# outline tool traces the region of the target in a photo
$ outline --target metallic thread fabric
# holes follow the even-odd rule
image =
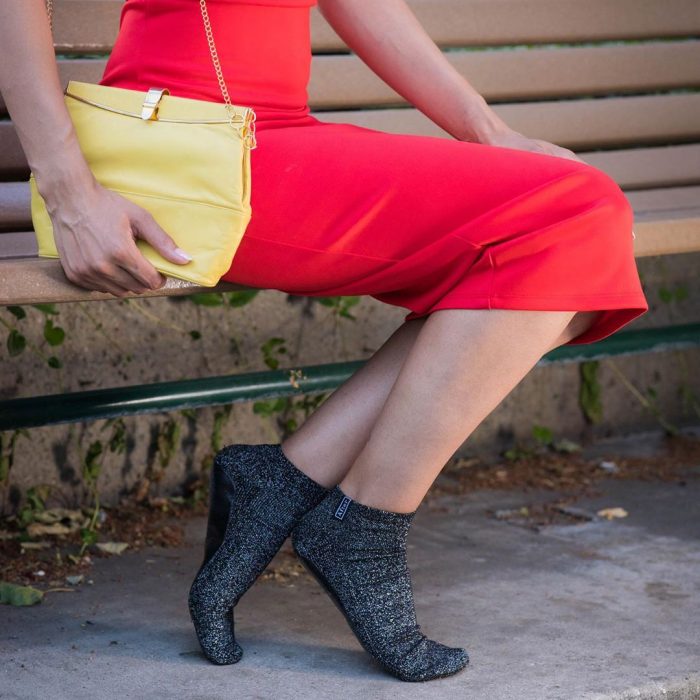
[[[231,664],[240,660],[243,650],[235,640],[233,608],[275,555],[300,517],[319,502],[328,491],[302,472],[286,457],[278,443],[263,444],[235,444],[227,446],[218,453],[212,466],[209,522],[205,558],[190,588],[188,599],[189,610],[202,651],[211,662],[218,664]]]
[[[449,647],[429,639],[422,633],[416,619],[411,581],[406,558],[406,538],[415,513],[397,513],[367,506],[350,499],[336,485],[319,504],[302,518],[292,531],[292,543],[296,552],[342,612],[362,646],[393,675],[404,681],[425,681],[453,674],[465,667],[470,659],[465,649]]]

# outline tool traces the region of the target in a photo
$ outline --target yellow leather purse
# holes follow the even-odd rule
[[[223,78],[211,31],[205,0],[199,0],[212,58],[225,103],[171,96],[167,88],[155,87],[142,91],[70,80],[64,91],[65,101],[83,154],[97,182],[149,211],[157,222],[193,260],[183,265],[169,262],[144,240],[135,241],[141,252],[162,274],[213,287],[229,268],[252,214],[250,202],[251,190],[250,151],[255,148],[255,113],[252,108],[232,105]],[[29,178],[32,220],[41,257],[58,258],[51,220],[32,173]],[[46,1],[52,31],[52,0]]]

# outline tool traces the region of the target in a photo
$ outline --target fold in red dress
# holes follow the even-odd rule
[[[633,252],[633,210],[623,191],[609,175],[587,164],[560,157],[433,136],[394,134],[346,123],[330,123],[310,114],[307,91],[311,62],[309,12],[316,0],[208,0],[207,5],[223,73],[232,103],[255,108],[258,148],[251,152],[252,217],[224,280],[308,296],[365,295],[407,309],[406,321],[446,308],[603,311],[596,323],[567,344],[589,343],[610,335],[648,310]],[[123,7],[117,39],[100,84],[143,90],[167,86],[171,95],[223,102],[210,54],[198,3],[191,0],[127,0]]]

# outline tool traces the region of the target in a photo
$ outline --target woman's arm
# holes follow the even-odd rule
[[[581,160],[570,150],[541,140],[528,138],[508,127],[487,104],[485,100],[453,66],[427,33],[404,0],[318,0],[319,10],[341,38],[372,70],[397,92],[447,132],[459,140],[531,150]]]
[[[54,236],[63,268],[68,278],[79,286],[106,291],[121,297],[128,291],[139,293],[162,286],[166,280],[139,251],[134,240],[135,236],[145,239],[170,261],[182,264],[190,260],[178,255],[175,243],[158,225],[149,213],[123,197],[99,186],[82,154],[61,87],[44,0],[0,0],[0,88],[40,194],[44,198],[54,229]]]
[[[86,188],[92,185],[93,177],[81,153],[73,126],[64,102],[53,47],[53,43],[43,0],[4,0],[0,5],[0,88],[31,170],[34,174],[39,192],[50,203],[70,193],[73,188]]]

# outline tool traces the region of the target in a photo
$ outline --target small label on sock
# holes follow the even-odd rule
[[[334,517],[337,519],[342,520],[347,512],[347,509],[351,501],[350,497],[344,496],[335,512]]]

